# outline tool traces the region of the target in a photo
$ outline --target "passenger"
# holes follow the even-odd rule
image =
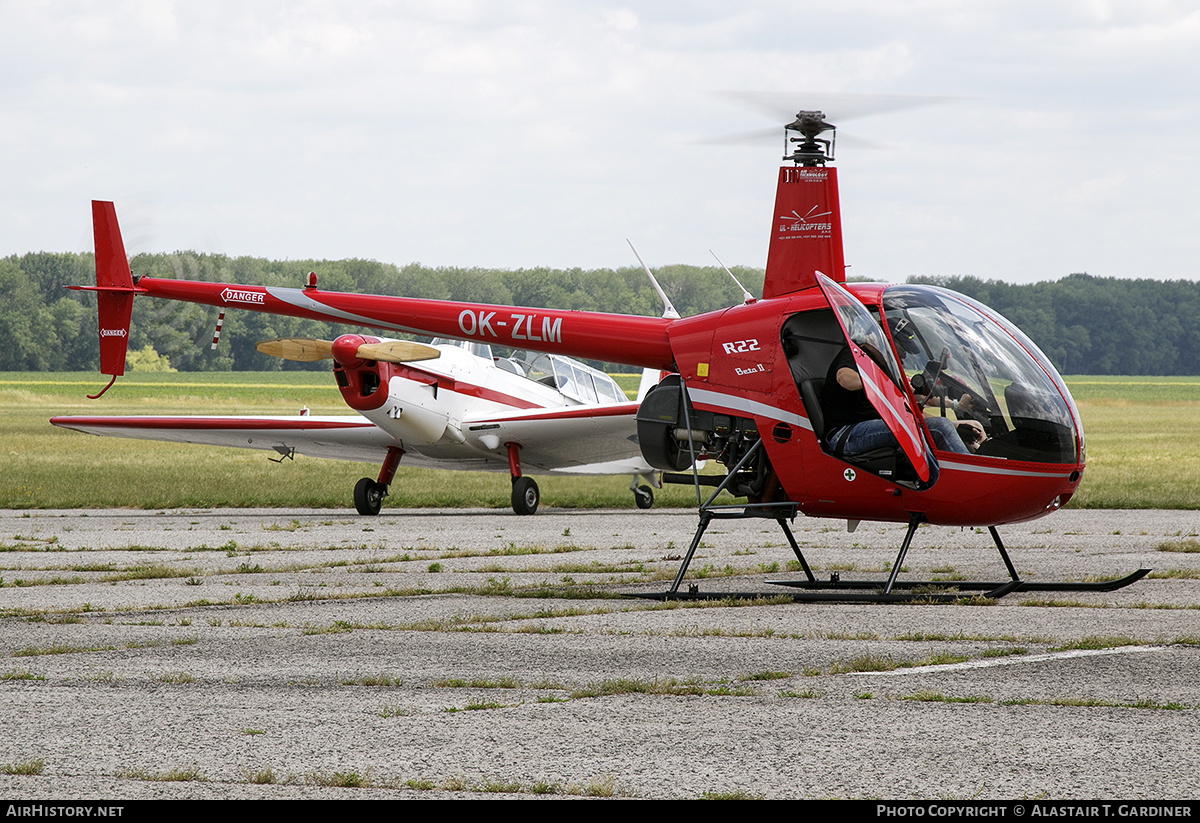
[[[843,456],[852,456],[884,447],[898,447],[897,440],[866,396],[863,383],[850,348],[846,345],[835,357],[828,370],[821,400],[827,443]],[[970,453],[953,422],[943,417],[930,417],[925,419],[937,449],[964,454]]]

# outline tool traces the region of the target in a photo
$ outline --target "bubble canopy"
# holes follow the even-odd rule
[[[967,297],[948,290],[922,285],[898,285],[885,288],[882,297],[884,324],[915,394],[927,394],[926,413],[974,420],[981,424],[988,438],[979,445],[977,455],[1049,463],[1084,462],[1084,438],[1079,414],[1061,376],[1037,346],[1008,320]]]

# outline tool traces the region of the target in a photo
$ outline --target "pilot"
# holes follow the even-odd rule
[[[841,455],[851,456],[884,447],[898,447],[897,440],[868,399],[851,350],[847,345],[834,358],[828,370],[821,400],[827,443]],[[925,419],[937,449],[964,454],[970,453],[952,421],[943,417],[929,417]],[[863,347],[865,352],[871,354],[870,348]]]
[[[973,419],[967,419],[957,421],[956,430],[970,452],[974,453],[978,452],[983,443],[989,439],[984,427],[977,421]]]
[[[905,369],[913,367],[920,368],[922,351],[918,343],[914,329],[914,325],[908,318],[900,316],[892,316],[887,319],[887,325],[893,340],[897,346]],[[915,399],[923,408],[941,402],[940,398],[932,392],[923,392],[923,384],[914,379],[913,386]],[[956,413],[960,410],[967,414],[974,410],[975,405],[972,396],[964,392],[959,397],[952,400],[952,408]],[[972,439],[964,436],[964,440],[969,444]],[[987,437],[981,433],[980,442]]]

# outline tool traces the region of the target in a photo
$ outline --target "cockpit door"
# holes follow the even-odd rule
[[[896,383],[901,373],[895,363],[891,348],[884,337],[882,330],[860,301],[828,277],[818,272],[817,282],[832,308],[853,355],[868,398],[900,445],[922,483],[929,483],[936,478],[936,465],[924,439],[921,426],[910,407],[908,399]]]

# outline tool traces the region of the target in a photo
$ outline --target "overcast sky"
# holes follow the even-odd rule
[[[401,265],[612,267],[635,264],[624,239],[631,238],[649,264],[711,264],[710,247],[728,264],[764,266],[783,131],[754,146],[705,141],[779,125],[815,100],[836,124],[846,257],[852,275],[899,281],[912,274],[967,275],[1030,283],[1082,271],[1101,276],[1200,279],[1200,13],[1192,2],[1165,0],[878,0],[646,3],[468,0],[405,2],[43,2],[0,0],[0,254],[91,250],[90,199],[116,200],[130,254],[181,249],[288,259],[363,257]],[[923,107],[853,118],[861,101],[838,93],[951,98]],[[732,90],[778,94],[778,115],[716,94]]]

